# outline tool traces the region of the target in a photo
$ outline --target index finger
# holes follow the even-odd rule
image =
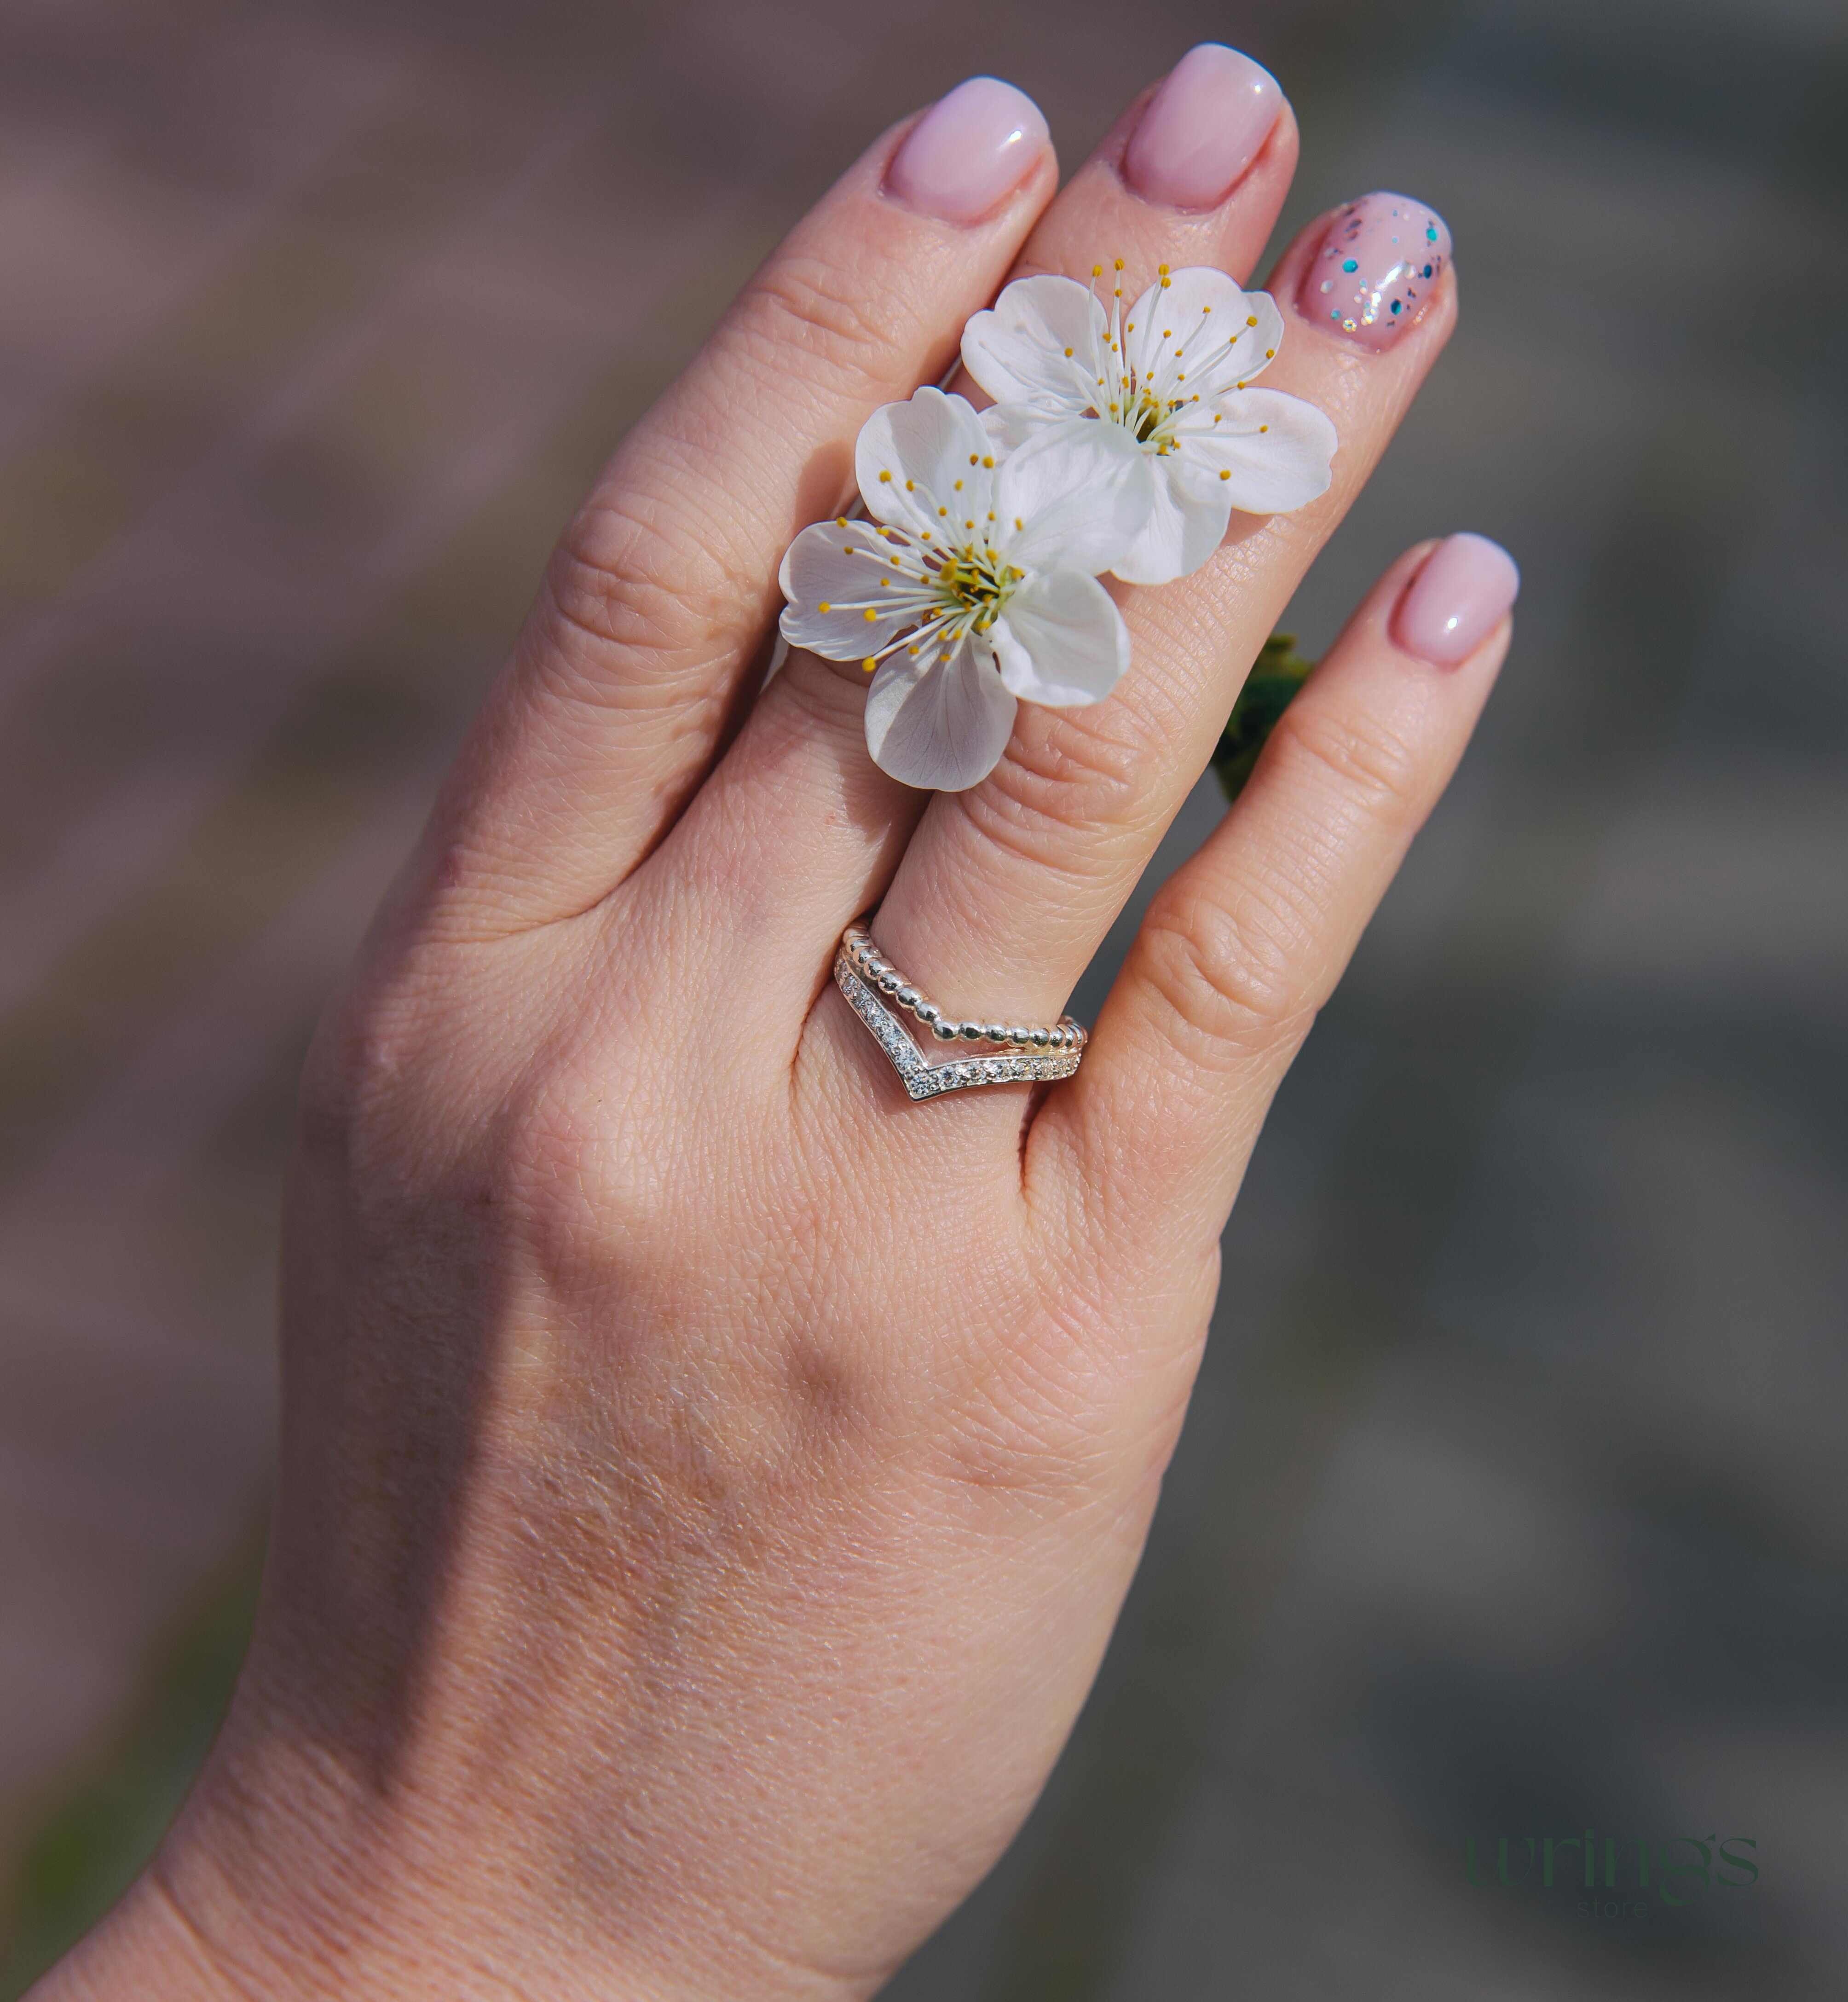
[[[1056,164],[1043,116],[1025,94],[995,78],[976,77],[873,144],[765,262],[688,368],[618,449],[557,548],[532,613],[457,763],[426,838],[424,872],[472,936],[574,916],[601,901],[650,849],[705,770],[776,608],[777,561],[797,528],[837,509],[852,483],[851,440],[869,413],[943,372],[965,316],[988,300],[1057,183]]]

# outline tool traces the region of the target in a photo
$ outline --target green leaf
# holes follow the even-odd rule
[[[1236,799],[1244,786],[1273,727],[1316,664],[1296,652],[1294,636],[1274,632],[1264,645],[1240,695],[1210,761],[1229,801]]]

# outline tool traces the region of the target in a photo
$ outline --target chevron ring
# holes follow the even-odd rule
[[[856,922],[843,933],[834,964],[834,977],[844,996],[891,1061],[912,1100],[918,1100],[971,1086],[1063,1079],[1077,1070],[1088,1038],[1083,1027],[1068,1015],[1051,1026],[953,1021],[878,954],[864,925]],[[924,1024],[937,1041],[999,1045],[999,1052],[929,1064],[884,997],[888,997]]]

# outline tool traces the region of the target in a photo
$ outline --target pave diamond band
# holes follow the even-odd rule
[[[1021,1081],[1049,1081],[1070,1076],[1079,1066],[1087,1038],[1083,1027],[1068,1016],[1055,1028],[1021,1029],[1006,1024],[951,1025],[951,1034],[940,1039],[964,1041],[968,1026],[977,1028],[978,1036],[966,1038],[1002,1045],[995,1054],[964,1056],[934,1064],[927,1062],[909,1034],[886,1003],[886,994],[924,1020],[919,1008],[932,1006],[877,954],[863,926],[855,925],[843,936],[832,969],[836,985],[893,1065],[912,1100],[919,1100],[968,1086]],[[933,1029],[944,1019],[933,1010]],[[888,989],[880,974],[898,983]]]
[[[1085,1028],[1068,1014],[1051,1025],[957,1020],[947,1016],[880,954],[864,923],[855,922],[842,934],[840,950],[861,982],[912,1014],[939,1041],[994,1044],[1010,1048],[1082,1052],[1088,1038]]]

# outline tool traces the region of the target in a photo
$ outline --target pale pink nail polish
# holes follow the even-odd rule
[[[979,75],[959,85],[931,108],[911,131],[887,171],[887,189],[915,209],[947,221],[966,225],[982,219],[1019,186],[1049,141],[1046,120],[1032,99],[1009,83]]]
[[[1298,284],[1297,309],[1302,315],[1375,351],[1386,347],[1423,312],[1451,256],[1451,236],[1441,217],[1425,205],[1394,193],[1370,193],[1346,206],[1334,216]]]
[[[1145,107],[1124,153],[1124,177],[1138,194],[1150,200],[1187,209],[1209,209],[1224,200],[1258,152],[1275,123],[1282,104],[1281,89],[1269,72],[1243,54],[1219,44],[1205,43],[1193,47],[1170,74]]]
[[[1432,551],[1400,599],[1391,621],[1393,640],[1402,650],[1439,666],[1456,666],[1472,654],[1511,609],[1518,592],[1520,573],[1512,558],[1500,545],[1476,533],[1452,534]]]

